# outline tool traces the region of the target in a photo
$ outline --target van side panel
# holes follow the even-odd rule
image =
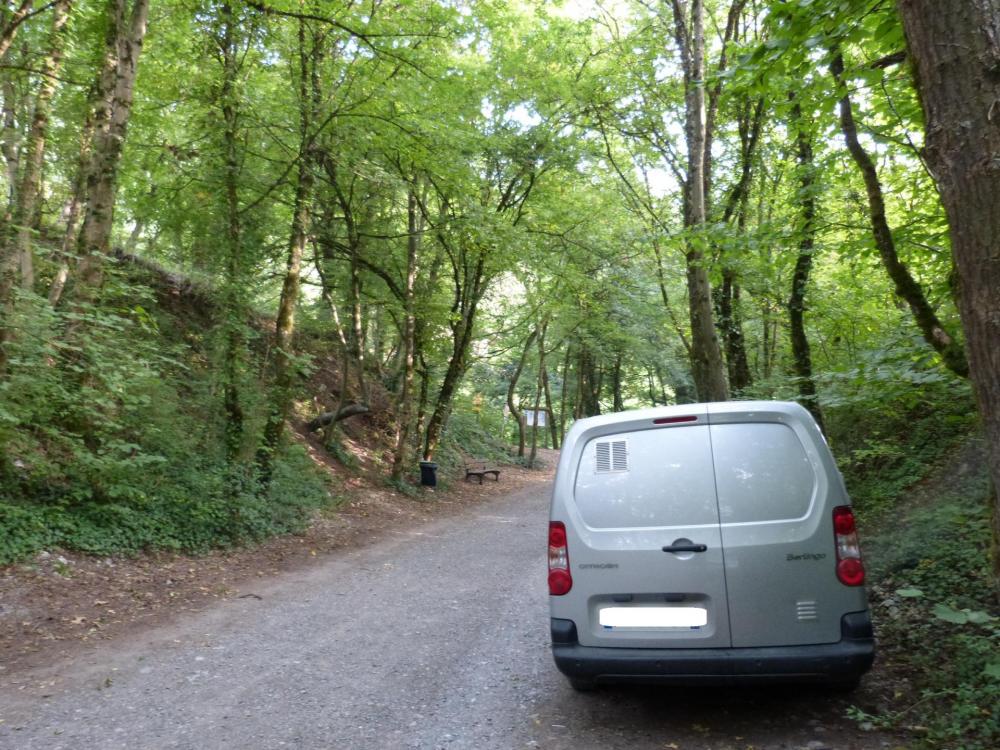
[[[828,448],[808,413],[796,405],[775,404],[754,412],[715,413],[710,416],[713,457],[720,511],[733,647],[759,647],[835,643],[841,639],[841,618],[845,613],[867,609],[864,589],[843,586],[836,577],[832,508],[848,502]]]

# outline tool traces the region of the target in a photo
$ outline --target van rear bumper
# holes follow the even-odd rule
[[[569,620],[553,620],[553,654],[557,668],[567,676],[585,682],[644,682],[660,684],[733,684],[755,682],[816,682],[832,684],[851,684],[871,668],[874,660],[875,644],[868,612],[846,614],[842,621],[842,639],[838,643],[762,648],[663,649],[586,647],[577,643],[575,625]]]

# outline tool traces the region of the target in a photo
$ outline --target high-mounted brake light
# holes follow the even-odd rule
[[[846,586],[859,586],[863,584],[865,579],[865,572],[862,560],[854,515],[850,506],[838,506],[833,509],[833,522],[835,537],[836,561],[836,570],[838,579]]]
[[[548,556],[548,565],[549,569],[548,578],[549,591],[551,595],[559,596],[568,593],[572,586],[572,579],[569,568],[568,556],[567,537],[565,526],[562,522],[552,521],[549,527]]]
[[[698,419],[697,415],[685,415],[687,416],[668,417],[658,418],[653,420],[653,423],[657,425],[670,424],[685,423],[694,422]]]

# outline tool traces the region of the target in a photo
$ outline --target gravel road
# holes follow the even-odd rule
[[[575,694],[555,670],[548,649],[544,548],[548,485],[536,485],[486,505],[390,537],[361,549],[331,555],[311,568],[269,579],[212,609],[159,629],[102,646],[70,661],[0,686],[0,748],[7,750],[77,750],[179,748],[194,750],[301,748],[305,749],[404,748],[494,749],[547,748],[764,750],[772,748],[851,749],[895,747],[886,737],[862,732],[843,718],[846,701],[817,690],[699,690],[605,689],[592,694]]]

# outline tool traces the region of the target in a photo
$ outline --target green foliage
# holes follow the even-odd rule
[[[471,405],[459,403],[459,407],[449,420],[441,451],[437,460],[445,466],[456,470],[463,465],[462,453],[471,458],[495,462],[510,461],[509,443],[501,437],[500,432],[503,422],[502,406],[477,407],[474,411]],[[506,422],[511,423],[512,419],[508,416]]]
[[[915,405],[887,402],[877,405],[871,404],[831,410],[828,421],[831,443],[853,500],[861,515],[868,518],[876,518],[890,511],[909,487],[919,481],[938,465],[944,452],[963,439],[975,425],[975,413],[971,398],[963,386],[952,400],[945,400],[947,389],[941,395],[940,401]]]
[[[312,509],[327,506],[331,499],[322,479],[300,447],[292,446],[281,451],[267,496],[260,496],[251,472],[227,465],[220,449],[211,371],[206,369],[199,350],[183,340],[178,320],[160,306],[153,288],[114,272],[107,281],[101,303],[58,313],[39,298],[22,297],[15,322],[19,335],[10,345],[9,377],[0,384],[0,434],[4,447],[0,473],[0,564],[8,563],[48,547],[64,547],[94,554],[128,554],[156,548],[194,552],[301,529]],[[250,392],[247,405],[262,400]]]
[[[990,542],[988,483],[980,467],[955,460],[925,487],[898,495],[892,520],[885,519],[883,530],[864,535],[866,559],[874,584],[873,603],[881,651],[893,674],[904,676],[912,689],[887,712],[875,716],[856,711],[855,718],[880,726],[897,728],[918,727],[919,747],[959,747],[975,750],[992,748],[1000,730],[1000,622],[991,584],[987,552]],[[977,461],[975,453],[964,461]]]
[[[261,540],[271,535],[302,531],[314,510],[331,505],[330,493],[306,454],[298,447],[290,447],[280,456],[268,497],[246,492],[233,501],[227,489],[226,472],[218,466],[199,465],[196,460],[174,468],[172,482],[161,477],[154,490],[144,489],[142,501],[126,498],[110,501],[90,499],[41,504],[4,493],[0,495],[0,523],[6,531],[0,542],[0,564],[7,564],[44,549],[61,547],[99,555],[130,554],[159,548],[198,554],[215,547]]]
[[[330,439],[325,446],[328,453],[337,460],[340,464],[349,469],[358,469],[359,463],[355,455],[343,445],[338,431],[334,430]]]

